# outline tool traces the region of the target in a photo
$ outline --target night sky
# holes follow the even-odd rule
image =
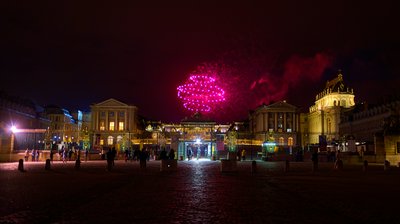
[[[397,1],[278,1],[274,3],[245,1],[241,2],[191,1],[156,3],[139,4],[134,1],[122,3],[94,1],[80,1],[76,4],[65,1],[0,1],[0,66],[1,82],[0,89],[11,95],[29,98],[41,105],[54,104],[70,109],[88,110],[90,104],[112,98],[137,106],[142,116],[165,122],[176,122],[189,115],[177,97],[177,87],[185,82],[191,72],[212,71],[220,85],[225,89],[227,98],[209,116],[220,122],[246,119],[249,110],[254,109],[259,105],[285,99],[290,103],[306,110],[315,101],[315,95],[323,89],[327,80],[336,77],[337,70],[342,68],[345,81],[355,92],[357,101],[377,102],[396,92],[400,84],[400,42],[399,27],[400,15]]]

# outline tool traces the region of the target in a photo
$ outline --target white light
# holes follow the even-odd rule
[[[200,139],[196,139],[196,144],[200,144],[201,142],[201,140]]]
[[[14,126],[13,126],[9,129],[14,133],[15,133],[19,130]]]

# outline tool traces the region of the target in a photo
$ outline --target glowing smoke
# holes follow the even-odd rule
[[[284,65],[284,71],[282,76],[266,73],[251,83],[250,88],[255,101],[255,107],[264,103],[268,104],[274,101],[284,100],[288,93],[289,89],[293,89],[293,91],[298,91],[299,83],[306,81],[310,81],[314,82],[320,80],[323,73],[332,63],[332,58],[326,54],[318,53],[313,57],[307,58],[303,58],[299,56],[291,56]]]
[[[265,60],[261,60],[257,58],[248,57],[244,59],[239,56],[238,61],[231,57],[225,58],[217,62],[211,63],[205,63],[197,68],[197,72],[204,73],[215,74],[221,81],[221,88],[225,90],[225,102],[219,105],[211,114],[216,120],[225,121],[239,120],[245,118],[250,110],[256,109],[258,106],[286,99],[289,91],[299,91],[300,83],[309,82],[315,82],[320,80],[324,72],[332,63],[332,59],[328,54],[319,53],[312,57],[308,57],[292,56],[282,64],[266,65]]]

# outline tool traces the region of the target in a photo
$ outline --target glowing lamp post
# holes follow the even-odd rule
[[[183,102],[183,106],[188,110],[196,112],[210,112],[214,104],[221,102],[225,100],[225,93],[223,89],[219,87],[215,84],[215,78],[205,75],[191,75],[185,84],[182,85],[177,88],[178,92],[178,96]]]

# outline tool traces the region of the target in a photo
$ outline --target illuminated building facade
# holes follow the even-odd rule
[[[253,112],[251,112],[249,118],[249,122],[250,132],[254,134],[255,140],[263,142],[272,142],[279,148],[286,149],[290,149],[295,146],[300,144],[300,122],[300,115],[296,107],[290,104],[285,101],[281,101],[268,105],[263,105],[259,107]]]
[[[394,164],[398,164],[400,161],[400,101],[396,100],[391,102],[373,106],[368,108],[368,105],[364,104],[361,107],[349,112],[342,117],[342,121],[339,127],[340,129],[340,133],[345,136],[352,136],[354,139],[354,147],[349,151],[356,151],[361,154],[368,155],[374,154],[374,158],[370,158],[367,160],[374,162],[381,162],[387,160]]]
[[[126,104],[112,98],[107,100],[90,106],[91,110],[91,131],[93,148],[114,147],[119,151],[128,148],[134,143],[134,139],[143,131],[139,129],[138,108],[135,106]]]
[[[51,120],[50,131],[50,137],[49,141],[53,144],[70,144],[74,143],[74,144],[78,141],[80,128],[78,120],[75,120],[70,111],[54,105],[46,106],[46,111],[47,117]]]
[[[31,148],[44,148],[44,140],[47,134],[46,130],[50,124],[50,120],[47,119],[42,108],[29,100],[11,96],[3,92],[0,92],[0,153],[8,153],[13,150]],[[16,133],[11,133],[11,127],[14,126],[17,131]]]
[[[331,142],[339,140],[340,136],[339,131],[339,126],[341,114],[344,110],[352,108],[355,104],[354,100],[355,96],[353,90],[345,85],[341,71],[339,71],[336,78],[327,82],[324,90],[318,94],[317,93],[315,104],[309,108],[308,121],[308,143],[313,144],[328,144]]]
[[[195,113],[193,116],[184,118],[180,123],[170,124],[172,123],[148,122],[145,131],[148,135],[142,141],[145,147],[160,150],[165,149],[168,151],[172,149],[176,150],[176,159],[213,159],[224,158],[227,153],[229,145],[227,135],[230,133],[234,133],[236,137],[231,146],[235,151],[247,150],[250,159],[253,151],[254,159],[257,155],[257,151],[261,146],[261,141],[254,140],[247,127],[244,122],[235,122],[228,124],[218,124],[199,113]]]

